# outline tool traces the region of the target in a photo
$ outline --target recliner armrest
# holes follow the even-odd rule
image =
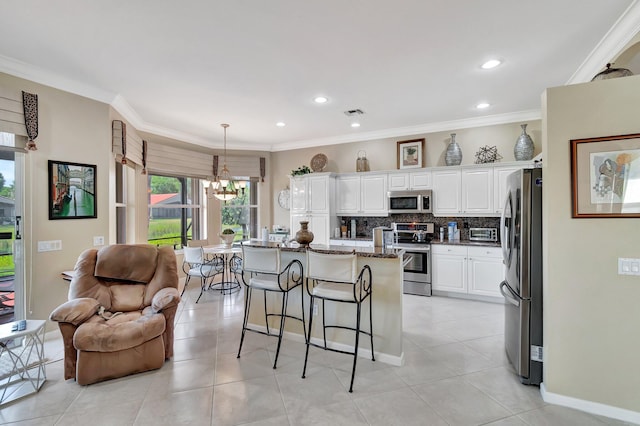
[[[153,296],[152,303],[152,308],[154,312],[159,312],[165,309],[175,306],[180,302],[180,298],[178,290],[175,288],[167,287],[160,290]]]
[[[97,313],[100,306],[99,302],[95,299],[91,298],[77,298],[66,302],[59,306],[50,314],[50,318],[52,321],[69,323],[78,326]]]

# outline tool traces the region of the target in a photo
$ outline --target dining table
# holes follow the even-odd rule
[[[222,258],[223,264],[222,277],[220,282],[214,282],[209,285],[210,289],[219,291],[223,294],[230,294],[239,291],[241,286],[236,274],[241,272],[241,258],[242,248],[235,246],[228,246],[224,244],[216,245],[203,246],[204,255]]]

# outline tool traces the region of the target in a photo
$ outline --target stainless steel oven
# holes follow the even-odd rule
[[[421,245],[419,248],[417,244],[414,244],[413,247],[406,248],[405,257],[407,261],[404,267],[403,293],[412,294],[431,296],[431,260],[430,245]]]
[[[403,293],[412,294],[427,296],[431,296],[432,292],[431,285],[431,250],[430,241],[433,236],[433,231],[434,227],[432,223],[394,223],[393,228],[396,234],[396,240],[395,247],[404,248],[405,252],[403,264],[404,277],[403,278]]]

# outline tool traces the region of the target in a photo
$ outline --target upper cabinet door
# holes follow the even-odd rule
[[[462,213],[466,215],[488,215],[494,213],[493,204],[493,168],[476,168],[472,169],[462,169]]]
[[[507,192],[507,177],[512,173],[520,169],[521,167],[512,167],[494,167],[494,207],[493,205],[494,212],[498,215],[500,215],[505,205],[506,198]]]
[[[409,178],[409,173],[388,173],[388,185],[389,191],[399,191],[408,190],[410,185]]]
[[[308,211],[307,195],[308,197],[307,184],[307,178],[290,178],[290,187],[291,207],[290,214],[298,213],[296,214],[305,213]]]
[[[420,172],[413,172],[409,173],[410,187],[413,190],[431,189],[433,185],[432,184],[432,171],[422,171]]]
[[[367,175],[361,177],[361,208],[363,214],[370,215],[388,215],[387,181],[387,175],[383,174],[378,175]]]
[[[433,209],[434,215],[442,216],[451,215],[458,215],[461,211],[461,174],[459,169],[455,170],[439,170],[433,172]]]
[[[359,213],[360,209],[360,176],[341,176],[336,179],[336,213],[346,215]]]
[[[308,179],[308,189],[309,193],[308,198],[309,206],[309,211],[314,214],[319,213],[330,213],[330,194],[329,177],[325,176],[310,176]]]

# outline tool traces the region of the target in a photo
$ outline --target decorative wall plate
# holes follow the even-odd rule
[[[321,153],[319,153],[312,157],[310,164],[311,168],[314,172],[322,172],[326,166],[328,159],[326,155]]]
[[[288,210],[290,209],[290,191],[289,188],[281,190],[278,194],[278,204],[279,204],[281,208]]]

